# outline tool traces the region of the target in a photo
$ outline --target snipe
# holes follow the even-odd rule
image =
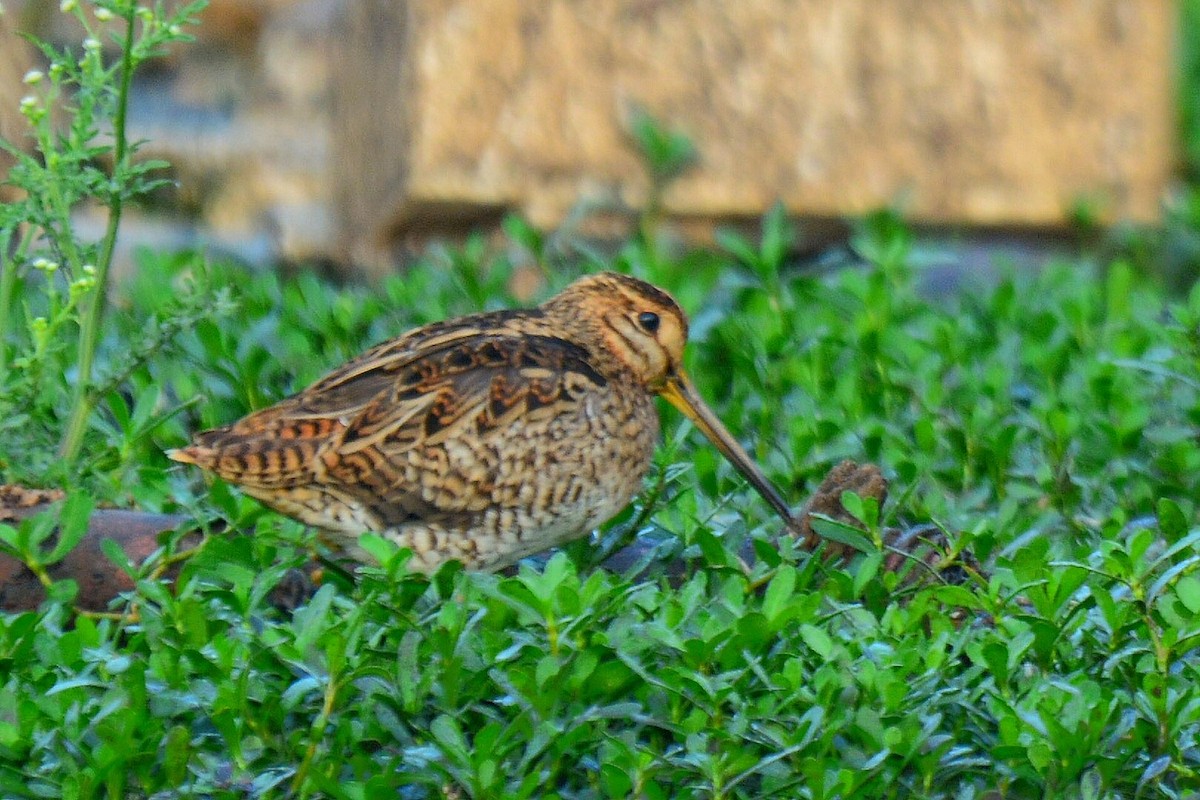
[[[374,347],[301,392],[229,426],[200,433],[189,447],[167,453],[171,458],[210,470],[273,508],[346,540],[350,552],[361,556],[352,543],[363,531],[375,531],[414,552],[410,567],[429,572],[453,558],[474,569],[496,569],[525,556],[584,535],[623,508],[640,488],[660,433],[653,395],[661,395],[687,415],[791,526],[792,516],[782,497],[699,396],[681,366],[689,323],[673,297],[644,281],[612,272],[580,279],[536,309],[478,314],[427,325]]]

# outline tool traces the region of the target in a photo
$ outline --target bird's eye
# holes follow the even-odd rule
[[[658,331],[660,323],[660,318],[656,313],[650,312],[642,312],[638,317],[638,322],[644,330],[652,334]]]

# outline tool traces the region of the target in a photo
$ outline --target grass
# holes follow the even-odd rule
[[[1200,523],[1200,288],[1175,299],[1119,261],[1097,271],[1078,261],[1005,278],[989,291],[933,300],[918,295],[908,233],[887,215],[865,222],[855,243],[863,262],[823,276],[788,267],[782,218],[768,215],[760,242],[724,237],[725,249],[666,258],[635,242],[604,263],[556,264],[546,294],[578,273],[604,266],[630,270],[675,292],[696,320],[688,367],[703,391],[797,502],[844,456],[879,463],[894,481],[883,525],[935,524],[988,565],[989,578],[961,587],[904,588],[870,556],[836,569],[783,545],[744,576],[730,555],[745,536],[771,540],[779,527],[769,510],[669,408],[647,535],[667,538],[688,567],[683,585],[611,574],[589,564],[585,545],[503,577],[444,570],[431,580],[408,575],[394,554],[352,583],[336,579],[293,615],[270,606],[269,591],[315,547],[311,533],[216,484],[206,491],[192,472],[169,467],[160,450],[303,386],[368,343],[434,318],[515,303],[506,288],[517,264],[537,263],[538,253],[490,256],[478,245],[433,256],[376,287],[332,287],[311,276],[252,275],[218,264],[202,280],[237,298],[240,314],[179,334],[178,357],[141,364],[102,418],[117,439],[139,420],[160,420],[119,459],[96,466],[95,499],[221,517],[254,535],[212,535],[174,589],[147,579],[127,601],[137,620],[76,617],[65,600],[0,620],[0,792],[16,797],[438,797],[450,789],[469,797],[1190,797],[1200,789]],[[102,353],[122,353],[163,313],[163,288],[197,280],[195,260],[150,255],[118,300]],[[160,412],[203,396],[172,417]]]

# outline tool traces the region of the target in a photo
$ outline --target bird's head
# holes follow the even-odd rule
[[[688,321],[678,303],[666,292],[642,280],[617,273],[603,273],[579,279],[542,306],[593,353],[603,368],[624,370],[650,392],[660,395],[688,417],[776,510],[790,527],[796,524],[790,510],[780,494],[700,396],[683,368],[683,353],[688,334]]]
[[[579,279],[545,305],[579,341],[610,368],[624,371],[652,392],[658,392],[680,368],[688,333],[687,318],[677,302],[666,292],[642,280],[618,273],[603,273]]]

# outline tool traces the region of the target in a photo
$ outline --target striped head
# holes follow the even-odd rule
[[[577,280],[542,306],[543,310],[556,321],[567,336],[590,351],[602,371],[627,370],[636,381],[652,392],[660,392],[672,375],[680,370],[688,332],[688,321],[678,303],[666,292],[642,280],[621,274],[606,272]]]

